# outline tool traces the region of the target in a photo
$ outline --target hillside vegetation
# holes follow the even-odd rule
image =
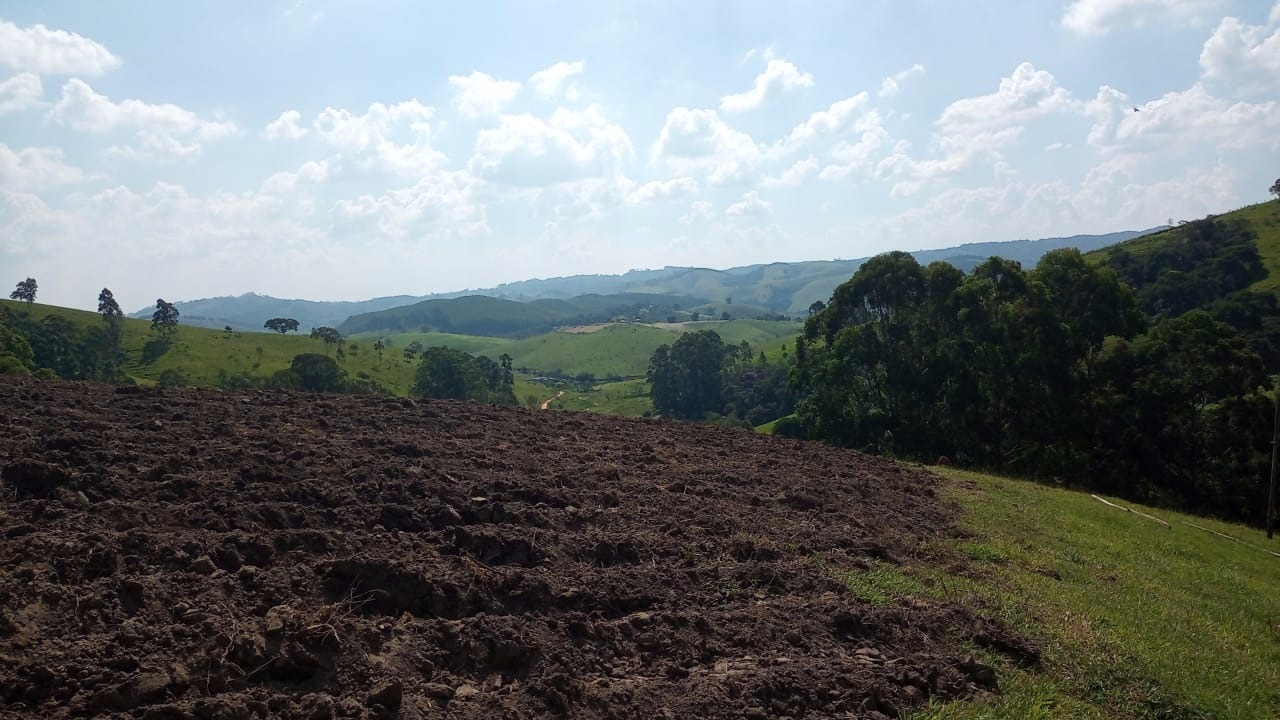
[[[544,299],[525,302],[475,295],[447,300],[429,300],[407,306],[353,316],[337,328],[345,334],[417,331],[518,338],[536,335],[561,326],[606,322],[616,318],[655,321],[665,319],[671,312],[703,303],[702,299],[686,296],[628,293],[612,295],[585,295],[567,299]]]
[[[1008,667],[1001,680],[1002,694],[980,701],[937,706],[910,716],[913,720],[1016,720],[1150,718],[1253,720],[1275,717],[1280,705],[1280,599],[1274,591],[1280,560],[1263,549],[1280,550],[1258,530],[1140,506],[1130,507],[1162,518],[1171,528],[1107,506],[1085,494],[967,472],[947,471],[956,483],[950,493],[964,508],[964,538],[945,542],[898,567],[886,564],[846,577],[855,594],[886,599],[903,596],[944,598],[996,610],[1001,619],[1039,641],[1044,659],[1034,670]],[[1187,522],[1234,537],[1237,543],[1191,526]],[[961,572],[939,570],[948,566],[966,568]]]

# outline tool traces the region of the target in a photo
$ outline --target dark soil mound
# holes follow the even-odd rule
[[[0,715],[53,717],[212,718],[287,717],[623,718],[890,717],[930,696],[960,698],[994,687],[992,669],[971,661],[971,643],[1025,656],[1026,646],[962,607],[922,600],[875,606],[858,603],[835,581],[831,570],[908,556],[922,540],[952,531],[953,508],[937,497],[935,476],[859,453],[703,426],[408,400],[129,388],[0,379]]]

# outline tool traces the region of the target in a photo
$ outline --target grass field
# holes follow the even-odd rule
[[[377,333],[362,333],[351,336],[350,340],[372,347],[373,342],[381,338],[388,346],[400,352],[411,343],[417,341],[425,347],[446,346],[470,354],[485,353],[492,350],[495,359],[503,352],[503,348],[513,342],[510,338],[503,338],[432,332],[413,332],[409,333],[381,334]]]
[[[648,393],[648,384],[643,378],[596,385],[590,393],[569,389],[563,395],[552,402],[549,408],[556,409],[594,412],[625,417],[640,417],[653,408]]]
[[[1257,530],[1175,513],[1140,508],[1171,523],[1172,529],[1101,504],[1089,496],[1029,483],[948,470],[954,499],[963,507],[965,538],[933,546],[924,555],[898,566],[888,565],[844,576],[853,592],[875,602],[905,595],[943,597],[983,610],[1038,641],[1044,651],[1041,667],[1027,671],[1004,665],[1000,672],[1003,693],[976,701],[930,708],[912,717],[916,720],[1018,720],[1042,718],[1216,718],[1249,720],[1280,717],[1280,558],[1182,524],[1192,522],[1278,552],[1280,545]],[[953,575],[942,568],[967,568]]]
[[[545,373],[557,372],[569,375],[591,373],[600,378],[615,375],[621,377],[637,377],[645,374],[651,354],[659,345],[674,343],[682,332],[706,329],[715,330],[727,344],[736,345],[746,339],[752,347],[775,351],[783,344],[791,344],[800,327],[798,323],[749,320],[686,323],[656,327],[639,324],[619,324],[606,326],[592,332],[553,332],[476,351],[494,358],[504,352],[513,357],[514,365]]]
[[[266,378],[278,370],[287,368],[295,355],[309,352],[336,355],[336,348],[302,335],[248,332],[225,333],[219,330],[179,325],[169,350],[151,363],[143,363],[143,347],[153,338],[149,321],[125,318],[123,322],[122,348],[126,357],[125,372],[141,383],[155,382],[166,369],[179,369],[188,376],[189,384],[199,386],[217,386],[220,369],[229,375],[244,373],[257,378]],[[372,340],[354,339],[346,344],[341,366],[353,377],[362,372],[397,394],[406,394],[411,386],[416,365],[404,362],[401,347],[385,350],[381,364],[372,347]],[[39,304],[29,305],[4,301],[19,312],[29,312],[37,318],[56,313],[79,324],[101,324],[100,316],[96,313]]]

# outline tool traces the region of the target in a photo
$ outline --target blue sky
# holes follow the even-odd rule
[[[1280,2],[1265,0],[1155,0],[770,2],[421,3],[383,0],[196,3],[10,2],[0,14],[0,282],[37,277],[42,301],[90,308],[105,285],[128,307],[248,291],[319,300],[479,288],[519,279],[675,265],[722,267],[770,261],[861,257],[888,250],[1142,228],[1262,201],[1280,168]]]

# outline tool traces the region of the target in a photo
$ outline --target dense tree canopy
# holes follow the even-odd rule
[[[1176,312],[1196,305],[1172,290],[1169,272],[1182,272],[1194,285],[1213,286],[1197,302],[1248,284],[1257,275],[1254,261],[1242,248],[1236,228],[1190,228],[1191,244],[1212,245],[1212,261],[1188,262],[1184,247],[1163,254],[1165,263],[1188,270],[1160,270],[1147,259],[1121,259],[1125,271],[1161,289],[1135,297],[1112,269],[1088,263],[1075,249],[1048,253],[1035,270],[1026,273],[1018,264],[993,257],[967,275],[941,262],[923,268],[907,253],[891,253],[871,259],[809,319],[797,344],[792,382],[800,394],[797,418],[812,438],[929,461],[943,455],[963,463],[1080,483],[1146,500],[1257,521],[1270,422],[1253,423],[1270,404],[1258,389],[1266,383],[1262,361],[1250,342],[1214,315],[1258,323],[1269,315],[1265,302],[1245,295],[1209,311]],[[1138,305],[1144,297],[1156,318],[1150,328]]]
[[[517,404],[514,392],[514,380],[509,368],[498,364],[486,357],[474,357],[464,352],[446,347],[429,347],[422,352],[413,388],[415,394],[424,397],[443,399],[471,400],[509,405]]]
[[[283,335],[289,332],[298,330],[299,325],[299,321],[291,318],[278,318],[268,319],[264,324],[264,328],[277,332]]]

